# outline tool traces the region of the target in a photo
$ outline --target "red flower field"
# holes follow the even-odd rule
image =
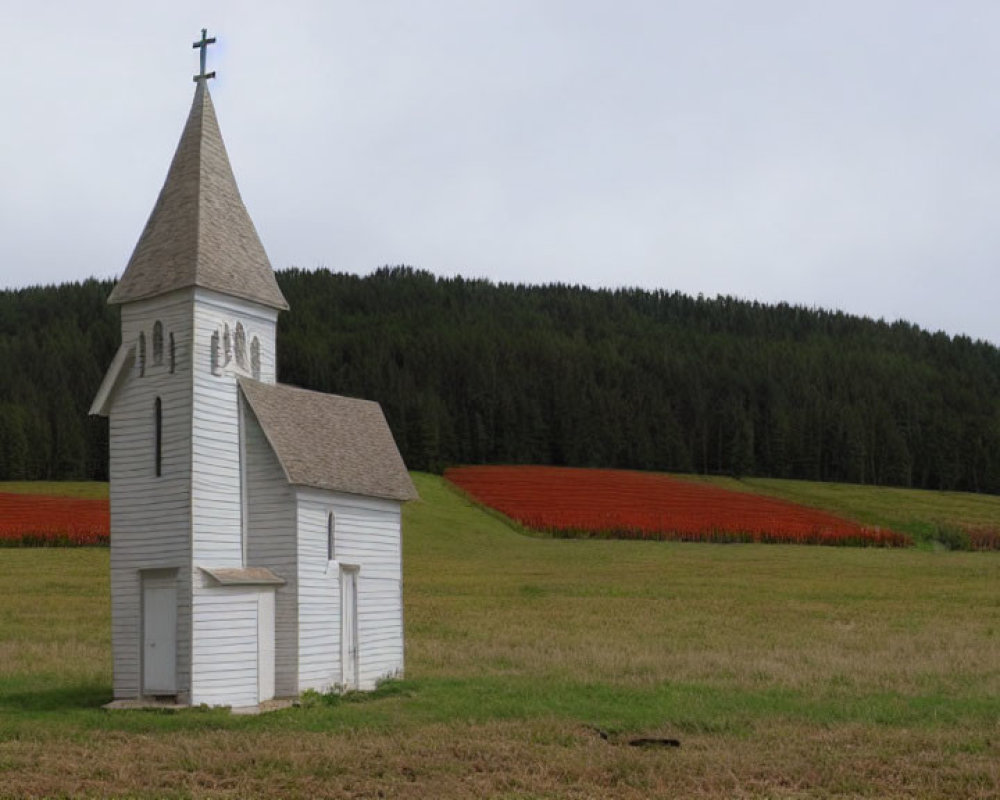
[[[0,493],[0,546],[74,546],[109,545],[110,527],[109,505],[107,499],[85,499],[45,495]]]
[[[661,474],[611,470],[524,466],[474,466],[448,469],[444,476],[479,502],[500,512],[531,529],[561,536],[603,536],[614,538],[723,542],[754,542],[903,547],[913,544],[908,536],[886,530],[867,528],[824,512],[781,500],[680,480]]]
[[[969,542],[971,550],[1000,550],[1000,530],[993,528],[971,528],[966,530],[969,537]]]

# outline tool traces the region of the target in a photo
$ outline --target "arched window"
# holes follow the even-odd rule
[[[260,346],[258,338],[254,336],[251,342],[251,369],[253,379],[258,380],[260,379],[261,370],[260,357]]]
[[[231,359],[231,338],[228,323],[224,324],[223,337],[223,358],[222,365],[225,366]]]
[[[219,333],[216,329],[211,335],[210,348],[210,355],[211,363],[210,367],[212,374],[217,375],[219,374],[220,363],[220,355],[219,348],[220,340]]]
[[[158,365],[162,364],[163,358],[163,327],[161,322],[157,320],[154,324],[152,338],[153,364]]]
[[[235,329],[235,342],[234,346],[235,352],[235,358],[238,366],[243,369],[247,369],[246,341],[245,332],[241,322],[237,322]]]
[[[157,397],[154,404],[155,432],[155,473],[156,477],[160,477],[162,472],[162,404],[161,399]]]
[[[335,518],[332,512],[328,514],[327,535],[327,541],[328,561],[331,561],[335,560]]]
[[[172,375],[175,371],[176,363],[176,351],[174,334],[172,331],[169,335],[169,370]]]
[[[140,377],[144,376],[146,363],[146,342],[144,332],[140,332],[139,336],[138,351],[138,365]]]

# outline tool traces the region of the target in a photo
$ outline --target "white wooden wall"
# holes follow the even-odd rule
[[[262,587],[217,586],[200,571],[195,579],[195,603],[192,627],[193,677],[190,703],[239,707],[256,706],[258,701],[258,594]]]
[[[112,637],[115,698],[138,697],[141,691],[141,570],[178,568],[178,607],[177,678],[182,693],[190,683],[190,580],[189,491],[190,485],[191,315],[189,290],[150,300],[132,303],[122,307],[122,341],[136,346],[137,358],[130,373],[114,397],[110,410],[110,468]],[[162,401],[162,476],[155,476],[154,398]],[[153,365],[152,331],[155,320],[162,322],[164,333],[163,364]],[[139,376],[138,343],[140,330],[146,337],[146,375]],[[169,371],[169,334],[175,334],[175,373]]]
[[[254,335],[260,340],[262,381],[274,382],[275,327],[277,311],[201,289],[195,290],[193,311],[192,464],[191,504],[192,564],[195,571],[199,567],[244,567],[242,490],[240,471],[240,441],[238,375],[249,375],[249,369],[239,370],[234,359],[227,365],[223,354],[215,374],[212,370],[212,335],[218,330],[221,352],[224,326],[228,324],[232,338],[238,321],[246,330],[247,352]],[[254,591],[233,592],[194,580],[192,594],[194,629],[192,640],[192,661],[196,677],[192,690],[192,703],[251,705],[256,703],[256,603]],[[224,641],[216,637],[220,625],[230,631]]]
[[[259,587],[218,587],[197,568],[244,566],[243,536],[246,525],[246,565],[269,567],[288,582],[276,592],[276,695],[291,696],[309,688],[326,690],[342,682],[339,564],[358,566],[359,686],[371,689],[380,678],[403,672],[400,503],[289,486],[252,413],[246,408],[242,445],[247,459],[246,484],[240,485],[241,405],[236,377],[250,372],[222,363],[216,374],[212,372],[211,335],[228,324],[232,336],[239,321],[245,329],[248,350],[255,335],[260,343],[261,381],[274,382],[276,311],[196,288],[122,307],[122,341],[136,345],[140,329],[146,334],[146,374],[140,378],[138,361],[114,398],[111,409],[112,624],[115,698],[137,697],[141,690],[141,571],[176,567],[178,584],[177,668],[179,699],[198,704],[245,706],[257,704],[257,624]],[[161,397],[163,416],[162,475],[154,476],[154,398]],[[152,330],[156,319],[164,325],[163,364],[153,365]],[[327,560],[327,518],[332,510],[336,520],[336,559]],[[169,371],[169,334],[174,333],[176,369]],[[241,496],[248,498],[245,520]]]
[[[275,602],[275,693],[279,698],[298,695],[298,618],[294,494],[253,413],[244,401],[245,447],[247,461],[248,537],[248,565],[267,567],[287,581],[285,585],[277,587]]]
[[[359,687],[363,689],[372,689],[380,678],[403,674],[403,640],[400,506],[398,502],[297,487],[299,644],[299,692],[310,688],[324,691],[342,682],[340,627],[340,598],[339,569],[341,563],[358,566]],[[327,561],[327,521],[330,510],[336,515],[336,558],[334,562]]]
[[[237,372],[235,361],[221,368],[218,375],[212,373],[211,341],[213,333],[228,325],[232,335],[237,322],[241,322],[246,330],[248,344],[257,335],[261,346],[261,381],[274,382],[274,351],[276,311],[199,289],[195,292],[192,448],[192,502],[193,558],[195,564],[217,567],[240,567],[243,562],[238,404]]]

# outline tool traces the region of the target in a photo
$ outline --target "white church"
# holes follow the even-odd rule
[[[202,32],[202,66],[189,115],[160,194],[125,271],[108,300],[120,306],[122,341],[90,410],[110,418],[110,464],[112,636],[115,705],[151,702],[256,709],[276,698],[292,698],[307,690],[371,689],[380,679],[402,674],[404,656],[401,557],[401,506],[417,495],[378,403],[309,391],[276,383],[276,325],[279,312],[289,309],[238,190],[216,119],[203,62],[207,40]]]

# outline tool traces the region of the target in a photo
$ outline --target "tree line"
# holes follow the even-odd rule
[[[314,389],[379,400],[409,468],[433,471],[458,463],[532,463],[783,477],[1000,493],[1000,351],[990,343],[825,310],[637,289],[599,290],[567,285],[527,286],[436,276],[410,267],[384,267],[367,276],[290,269],[276,275],[292,309],[278,318],[278,380]],[[104,302],[112,283],[91,282],[0,292],[0,479],[107,478],[107,421],[85,415],[118,342],[118,313]]]

